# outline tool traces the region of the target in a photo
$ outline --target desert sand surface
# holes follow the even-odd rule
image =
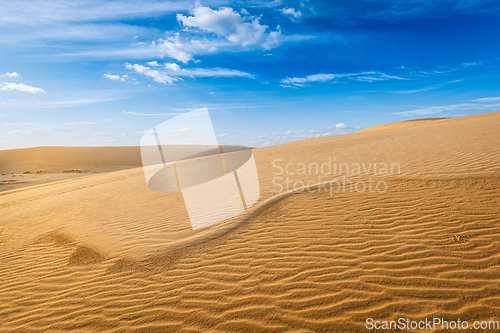
[[[0,174],[0,192],[45,184],[77,178],[87,176],[94,175],[96,172],[87,172],[77,171],[73,169],[63,173],[45,173],[41,172],[35,173],[28,172],[19,174],[18,173]]]
[[[0,332],[97,332],[366,332],[365,319],[383,320],[441,318],[447,320],[500,321],[500,112],[471,117],[413,122],[419,125],[387,126],[382,130],[364,131],[348,135],[318,138],[253,150],[259,174],[261,197],[255,205],[239,215],[207,228],[192,230],[181,193],[160,193],[149,190],[140,167],[0,192]],[[383,191],[352,189],[353,184],[378,184]],[[65,170],[83,168],[85,162],[64,164],[63,160],[57,167]],[[332,191],[333,186],[315,187],[326,182],[345,186],[345,190]],[[36,172],[39,167],[23,161],[22,170]],[[316,166],[331,165],[318,175]],[[285,181],[288,176],[292,188],[287,191]],[[355,165],[363,165],[360,172],[354,172]],[[24,172],[7,168],[1,172]],[[347,165],[340,173],[340,163]]]

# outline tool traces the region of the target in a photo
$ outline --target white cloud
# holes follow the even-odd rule
[[[165,63],[165,68],[169,70],[174,71],[176,72],[181,70],[181,68],[178,64],[174,63]]]
[[[349,127],[344,123],[337,123],[335,126],[336,129],[348,129]]]
[[[241,71],[222,68],[200,69],[202,68],[186,69],[181,69],[180,68],[169,73],[171,75],[193,77],[241,77],[254,78],[254,76],[246,72],[241,72]]]
[[[156,67],[160,66],[157,61],[150,61],[152,62],[147,62],[147,64],[151,66]]]
[[[141,82],[136,81],[138,80],[126,74],[121,77],[124,79],[125,79],[125,81],[131,82],[135,84],[139,84]]]
[[[185,16],[181,14],[177,14],[177,18],[180,23],[187,27],[194,27],[209,32],[214,33],[220,37],[222,37],[235,44],[239,44],[243,46],[248,46],[255,45],[267,49],[278,46],[281,33],[278,31],[268,34],[266,33],[267,25],[260,25],[259,18],[255,18],[250,21],[246,21],[239,13],[228,7],[222,7],[217,10],[213,10],[209,7],[197,6],[192,11],[193,16]]]
[[[178,80],[156,70],[153,70],[148,67],[136,64],[133,65],[126,63],[126,68],[135,70],[138,73],[151,77],[155,81],[161,83],[167,83],[171,84],[175,81]]]
[[[250,13],[245,9],[244,8],[240,10],[240,13],[246,15],[247,15]]]
[[[303,14],[299,11],[297,11],[293,8],[284,8],[280,10],[283,15],[288,15],[292,16],[290,18],[292,21],[301,17],[302,15]]]
[[[254,5],[253,7],[264,7],[271,8],[279,6],[283,3],[283,0],[275,0],[273,1],[264,1]]]
[[[85,58],[92,57],[96,58],[135,59],[146,59],[156,55],[167,56],[183,63],[191,61],[197,62],[195,56],[219,52],[241,52],[257,48],[270,49],[280,46],[283,42],[309,39],[313,36],[294,35],[284,36],[278,27],[271,32],[267,25],[260,24],[260,17],[253,16],[246,14],[242,15],[231,8],[224,7],[216,9],[198,6],[192,10],[193,16],[178,14],[179,24],[186,28],[177,33],[168,32],[166,37],[160,38],[151,43],[140,42],[135,38],[135,42],[126,46],[118,44],[97,46],[92,45],[73,53],[57,53],[50,55],[57,58],[76,57]],[[106,40],[126,41],[138,36],[154,36],[163,32],[155,28],[135,26],[119,23],[98,23],[89,17],[90,23],[75,23],[71,21],[63,23],[55,23],[29,34],[24,32],[10,38],[9,43],[19,43],[19,38],[41,39],[97,40],[101,41]],[[158,67],[153,60],[149,67]],[[186,32],[194,27],[198,31]],[[4,37],[0,43],[6,42]]]
[[[485,97],[487,98],[483,98],[472,100],[475,102],[487,102],[496,101],[500,101],[500,97]]]
[[[0,88],[0,90],[7,90],[11,91],[15,90],[25,92],[29,92],[34,94],[37,93],[46,93],[44,89],[35,87],[29,86],[23,83],[11,83],[3,82],[3,87]]]
[[[353,73],[341,74],[317,74],[311,75],[304,77],[298,77],[286,78],[280,81],[283,84],[288,85],[290,84],[296,86],[305,86],[305,83],[312,82],[321,82],[346,80],[350,80],[364,82],[382,81],[389,80],[404,80],[404,78],[396,76],[389,75],[382,72],[374,71],[368,72]]]
[[[11,73],[7,72],[5,75],[10,78],[16,78],[21,76],[16,72],[13,72]]]
[[[103,75],[106,78],[112,80],[119,81],[117,80],[124,81],[125,81],[125,78],[121,77],[118,75],[114,75],[107,73]]]
[[[172,58],[182,62],[186,63],[190,61],[194,61],[193,54],[200,54],[208,52],[212,52],[216,50],[215,46],[205,44],[198,40],[189,40],[181,41],[178,33],[173,36],[166,39],[167,40],[160,39],[159,49],[162,54],[165,54]]]
[[[264,40],[262,44],[262,48],[268,50],[277,47],[282,44],[283,37],[281,33],[280,27],[278,26],[276,31],[274,31],[270,32],[266,39]]]
[[[134,65],[126,63],[126,67],[129,69],[133,69],[137,72],[154,78],[155,81],[163,83],[172,83],[178,80],[183,80],[179,77],[193,77],[191,78],[200,77],[239,77],[254,78],[254,76],[248,73],[224,68],[213,68],[205,69],[201,68],[185,69],[181,68],[178,64],[172,63],[166,63],[163,71],[157,70],[152,70],[148,67],[137,64]]]

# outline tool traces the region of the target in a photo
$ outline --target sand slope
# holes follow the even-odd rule
[[[258,204],[241,215],[208,228],[192,231],[180,193],[154,193],[147,188],[140,168],[120,171],[35,187],[0,193],[0,331],[127,331],[160,332],[197,331],[201,332],[258,331],[332,332],[365,331],[364,322],[368,317],[385,320],[407,317],[413,320],[436,317],[452,320],[500,320],[500,239],[500,132],[500,113],[434,122],[422,125],[308,140],[253,151],[258,167],[262,195]],[[340,180],[367,181],[370,177],[387,182],[387,192],[347,192],[331,195],[325,192],[275,193],[277,178],[275,165],[293,164],[294,175],[280,175],[296,181]],[[329,159],[350,164],[379,162],[400,164],[400,173],[385,175],[357,174],[297,175],[297,163],[325,163]]]

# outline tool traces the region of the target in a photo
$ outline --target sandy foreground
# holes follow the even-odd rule
[[[106,151],[107,162],[97,162],[100,153],[89,153],[89,148],[72,148],[62,155],[50,147],[41,155],[7,156],[0,151],[0,170],[6,178],[40,170],[59,175],[64,170],[85,169],[88,173],[74,179],[52,179],[40,185],[0,192],[0,332],[63,331],[90,332],[366,332],[366,319],[388,321],[403,318],[416,321],[436,318],[467,321],[470,328],[474,321],[500,321],[500,130],[500,112],[477,116],[390,124],[348,135],[311,139],[253,151],[258,170],[261,196],[257,204],[238,216],[212,226],[192,231],[181,193],[158,193],[148,189],[141,168],[130,168],[141,163],[137,148],[127,147],[113,155]],[[318,190],[313,184],[331,182]],[[89,156],[94,156],[94,169],[89,165]]]

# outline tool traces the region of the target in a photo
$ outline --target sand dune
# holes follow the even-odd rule
[[[261,196],[257,204],[240,215],[210,227],[192,231],[181,193],[157,193],[147,189],[141,167],[0,193],[0,331],[71,331],[147,332],[184,331],[215,332],[244,331],[337,332],[366,331],[365,320],[370,317],[379,320],[442,318],[449,320],[500,320],[500,223],[500,112],[480,116],[419,122],[418,126],[388,126],[383,130],[359,132],[355,134],[313,139],[272,147],[253,150],[259,173]],[[311,186],[308,191],[301,186],[335,180],[348,189],[337,193]],[[367,184],[386,183],[385,191],[349,191],[351,184]],[[287,178],[297,191],[277,191]],[[327,173],[316,174],[316,166],[331,165]],[[383,164],[397,166],[392,172],[382,173]],[[371,164],[370,171],[355,173],[356,163],[364,170]],[[289,174],[277,174],[279,170],[288,166]],[[340,163],[344,163],[344,173],[339,173]]]
[[[43,147],[20,149],[16,149],[0,151],[0,173],[22,173],[28,171],[33,173],[40,171],[47,173],[60,173],[66,170],[79,170],[85,172],[93,172],[114,171],[134,167],[142,166],[139,147],[134,146],[130,147]]]
[[[139,147],[38,147],[36,148],[16,149],[0,151],[0,192],[10,190],[88,176],[96,173],[107,172],[139,167],[142,165]]]

